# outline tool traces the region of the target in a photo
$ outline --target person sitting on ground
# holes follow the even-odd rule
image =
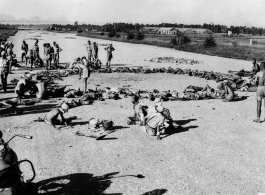
[[[166,123],[165,118],[162,114],[163,110],[164,112],[164,107],[162,106],[157,106],[156,109],[157,112],[152,114],[147,120],[146,123],[144,127],[145,132],[152,136],[157,136],[157,139],[161,139],[160,137],[161,131],[162,131],[170,125]]]
[[[264,99],[265,95],[265,62],[262,62],[260,65],[260,69],[261,69],[255,76],[255,83],[258,85],[256,94],[257,106],[257,117],[254,121],[254,122],[261,123],[260,117],[261,113],[262,99]]]
[[[27,92],[30,88],[32,76],[33,75],[28,72],[27,71],[24,75],[25,78],[20,80],[19,81],[16,86],[14,92],[15,90],[15,92],[17,96],[17,97],[22,98],[23,95],[24,97],[25,92]]]
[[[234,91],[231,86],[228,85],[227,82],[222,82],[217,88],[221,90],[220,99],[222,99],[223,102],[229,102],[233,100],[234,100],[235,95],[234,92]]]
[[[144,126],[145,124],[145,119],[144,119],[147,114],[147,111],[148,107],[140,103],[140,97],[136,95],[132,97],[133,109],[133,117],[129,117],[129,121],[130,120],[133,122],[131,123],[135,123],[135,121],[140,121]]]
[[[60,128],[58,128],[54,125],[59,124],[66,124],[64,125],[68,126],[68,122],[67,121],[64,117],[63,114],[68,112],[69,108],[70,107],[66,104],[68,103],[63,102],[60,107],[55,108],[53,109],[45,115],[44,119],[45,123],[52,126],[56,129],[58,130]],[[61,116],[61,121],[57,120],[59,115]]]
[[[260,71],[260,67],[259,64],[257,64],[255,57],[252,61],[253,66],[252,67],[252,72],[255,74],[259,72]]]
[[[48,94],[47,93],[47,88],[48,82],[43,81],[40,76],[37,76],[36,78],[36,82],[38,83],[35,84],[36,88],[35,87],[36,93],[36,98],[40,99],[44,99],[47,98]]]

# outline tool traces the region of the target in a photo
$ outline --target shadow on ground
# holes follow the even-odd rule
[[[59,104],[45,104],[39,105],[41,104],[34,104],[36,105],[26,106],[22,108],[13,108],[1,109],[0,112],[0,117],[6,117],[15,116],[31,114],[36,114],[49,112],[51,109],[58,105]],[[18,110],[23,110],[23,113],[18,114],[14,113]]]
[[[245,100],[250,96],[241,96],[241,97],[232,101],[233,102],[241,101]]]
[[[186,120],[175,120],[174,122],[182,126],[180,126],[176,128],[173,127],[169,129],[166,131],[165,135],[162,135],[161,138],[163,139],[174,134],[185,132],[189,131],[191,129],[198,128],[198,126],[194,125],[195,126],[189,125],[191,126],[184,127],[181,125],[185,125],[193,121],[195,121],[198,119],[188,119]]]
[[[188,119],[186,120],[175,120],[174,122],[178,124],[179,125],[185,125],[193,121],[196,121],[198,119]]]
[[[56,177],[41,181],[30,185],[30,187],[26,190],[26,194],[22,193],[24,195],[36,195],[40,194],[51,195],[63,195],[61,194],[70,195],[122,195],[122,193],[104,193],[105,190],[110,187],[110,186],[112,182],[111,180],[114,175],[118,174],[118,172],[114,172],[101,176],[93,176],[93,174],[83,173],[70,174],[68,175]]]
[[[157,189],[155,190],[154,190],[147,192],[141,195],[161,195],[166,193],[168,191],[165,189]]]
[[[116,176],[120,172],[114,172],[100,176],[93,176],[93,174],[83,173],[79,173],[71,174],[63,176],[56,177],[40,181],[36,183],[30,184],[26,190],[23,194],[32,195],[44,194],[47,195],[63,195],[61,194],[70,195],[122,195],[122,193],[105,193],[104,191],[108,189],[112,183],[111,179],[126,177],[133,177],[137,179],[145,178],[141,175],[126,175]],[[158,194],[163,194],[161,193],[155,193]],[[150,193],[145,193],[145,195]]]

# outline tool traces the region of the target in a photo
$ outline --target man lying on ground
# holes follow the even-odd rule
[[[16,107],[20,105],[35,105],[33,104],[38,103],[41,101],[38,99],[22,100],[18,98],[13,98],[11,99],[5,100],[0,102],[0,107],[8,108],[12,108]]]

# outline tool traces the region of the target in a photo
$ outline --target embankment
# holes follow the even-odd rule
[[[0,29],[0,41],[5,40],[7,40],[10,36],[14,36],[18,31],[18,29]]]
[[[119,36],[109,37],[107,32],[103,33],[97,32],[81,32],[76,35],[85,37],[102,39],[106,40],[124,42],[136,44],[142,44],[159,46],[160,47],[173,48],[180,51],[184,51],[208,55],[235,59],[248,60],[255,58],[259,61],[265,61],[265,57],[264,55],[265,51],[264,47],[249,46],[231,45],[227,45],[221,44],[217,42],[217,46],[215,47],[207,48],[203,47],[202,42],[192,41],[191,43],[182,45],[171,45],[170,40],[175,36],[165,35],[167,36],[155,35],[145,35],[145,38],[142,40],[137,40],[133,39],[129,40],[126,38],[126,34],[120,33]]]

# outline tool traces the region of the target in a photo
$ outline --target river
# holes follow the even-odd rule
[[[13,42],[14,46],[14,52],[19,57],[21,53],[21,45],[23,40],[25,39],[31,49],[35,41],[30,39],[35,38],[39,39],[40,54],[43,56],[43,43],[48,43],[52,44],[54,40],[59,44],[62,49],[60,56],[60,63],[68,63],[74,60],[75,58],[85,56],[87,55],[86,48],[87,39],[92,41],[90,42],[97,42],[99,45],[99,58],[104,65],[106,62],[106,53],[104,44],[112,43],[115,49],[113,53],[114,57],[112,61],[113,67],[122,66],[139,67],[139,66],[152,68],[159,67],[185,68],[203,70],[227,73],[228,70],[238,70],[242,69],[249,70],[251,67],[251,62],[247,61],[218,57],[180,51],[172,49],[140,44],[135,44],[111,41],[77,36],[71,33],[59,33],[40,31],[19,31],[16,35],[9,38],[9,40]],[[170,57],[190,59],[196,60],[201,62],[200,64],[190,65],[183,64],[179,65],[171,63],[157,63],[151,62],[148,60],[155,57]]]

